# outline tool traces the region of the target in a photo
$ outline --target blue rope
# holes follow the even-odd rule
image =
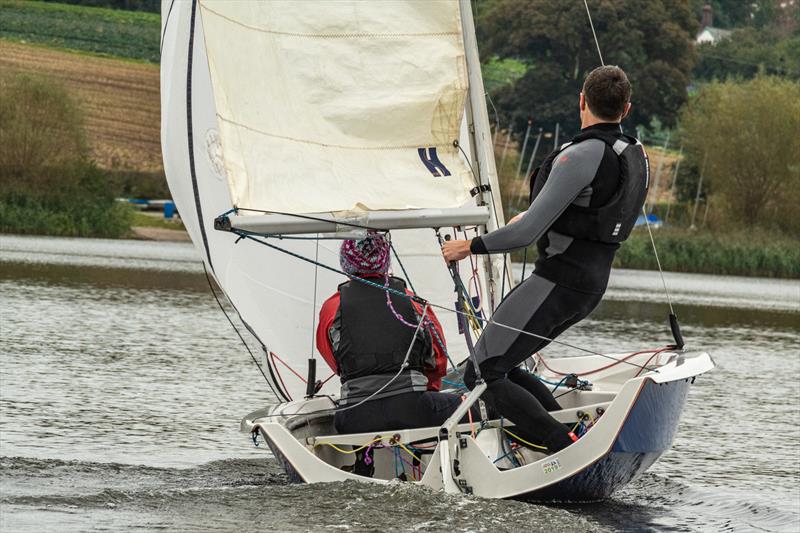
[[[551,393],[555,393],[555,392],[564,382],[567,379],[568,375],[566,376],[564,376],[555,386],[551,392]]]
[[[497,458],[493,461],[493,465],[494,464],[511,455],[515,453],[516,450],[513,450],[512,448],[512,450]],[[516,459],[514,462],[517,463]]]
[[[466,390],[467,389],[466,385],[462,382],[456,382],[444,379],[442,379],[442,383],[462,389]]]

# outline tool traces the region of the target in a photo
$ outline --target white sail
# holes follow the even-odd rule
[[[214,65],[210,57],[222,57],[206,47],[219,47],[238,50],[239,57],[229,56],[229,62],[252,65],[268,54],[260,42],[262,32],[225,21],[229,27],[215,39],[205,34],[208,27],[223,27],[219,15],[229,2],[164,0],[162,7],[162,141],[165,171],[173,197],[189,233],[210,271],[254,336],[301,377],[306,375],[308,357],[320,357],[312,347],[316,320],[321,304],[346,277],[246,239],[237,244],[234,234],[214,230],[214,218],[236,206],[241,191],[267,190],[251,184],[276,179],[275,169],[291,169],[292,179],[281,181],[282,194],[248,198],[249,207],[289,212],[381,207],[395,209],[411,206],[444,208],[477,205],[468,192],[475,183],[463,158],[459,159],[453,146],[438,145],[440,139],[461,138],[464,151],[471,153],[463,113],[464,95],[458,96],[461,108],[444,114],[449,129],[455,119],[456,132],[439,128],[440,122],[427,122],[427,134],[407,137],[425,147],[442,146],[437,156],[452,175],[433,177],[414,148],[408,158],[397,150],[348,150],[351,161],[336,161],[342,170],[362,156],[376,165],[357,176],[376,186],[358,189],[350,183],[330,185],[330,168],[320,168],[319,160],[327,161],[324,150],[295,157],[294,152],[271,151],[281,140],[263,141],[261,133],[245,134],[242,127],[231,127],[221,116],[261,128],[276,126],[238,110],[229,115],[239,104],[261,105],[263,85],[254,76],[229,80],[225,69],[238,69],[242,65]],[[451,308],[456,298],[432,228],[392,231],[392,238],[416,291],[428,300]],[[445,46],[459,66],[451,71],[463,68],[463,51],[453,50],[462,41],[451,34],[452,22],[459,23],[457,2],[430,2],[440,8],[428,18],[423,17],[406,33],[430,33],[432,28],[448,28]],[[372,2],[300,2],[296,11],[304,19],[336,20],[340,32],[363,32],[366,25],[345,29],[346,18],[332,12],[345,10],[353,16]],[[269,243],[338,270],[339,240],[278,240],[270,238]],[[277,359],[266,360],[264,354],[257,354],[267,366],[267,375],[279,399],[302,397],[306,384]],[[452,358],[458,363],[469,355],[453,314],[438,310]],[[325,128],[308,127],[304,139],[319,139],[322,133],[335,131],[336,120],[328,114]],[[388,117],[376,124],[385,141],[403,119]],[[370,137],[343,118],[340,127],[352,138],[371,143]],[[393,18],[379,18],[386,25],[373,31],[400,31]],[[377,49],[387,43],[393,54],[398,52],[392,38],[375,41],[371,46]],[[293,17],[284,13],[285,31],[299,32]],[[338,392],[338,381],[334,376],[321,391],[330,394]],[[437,90],[464,82],[459,73],[457,82],[432,81]],[[221,95],[236,93],[237,104],[221,105]],[[259,10],[257,2],[231,2],[231,6]],[[357,57],[348,65],[354,77],[362,75]],[[330,370],[318,361],[318,379],[327,379]],[[429,2],[407,2],[413,11],[423,11]],[[472,269],[465,260],[460,267],[466,284]],[[263,20],[244,18],[248,26],[265,28]],[[493,226],[499,204],[494,197],[489,227]],[[489,296],[485,283],[480,284],[487,312]],[[283,73],[268,73],[273,84],[280,83]],[[265,5],[278,10],[289,3],[279,2]],[[313,90],[322,99],[323,79]],[[398,78],[396,95],[406,92]],[[356,91],[350,97],[355,100],[368,98]],[[405,277],[396,261],[393,272]],[[359,25],[374,19],[358,16]],[[227,87],[222,93],[214,75]],[[440,111],[433,104],[430,120]],[[428,88],[417,87],[417,91],[433,94]],[[387,8],[399,3],[382,3]],[[281,20],[272,13],[270,20]]]
[[[457,140],[465,102],[467,78],[458,3],[454,0],[412,2],[401,0],[329,0],[322,2],[279,0],[269,1],[199,0],[227,176],[235,206],[299,213],[330,211],[457,207],[465,203],[475,182],[453,142]]]

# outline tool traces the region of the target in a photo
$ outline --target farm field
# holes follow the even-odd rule
[[[43,44],[55,47],[158,63],[160,55],[160,16],[156,14],[51,3],[11,0],[0,0],[0,38],[21,42]]]
[[[78,101],[85,113],[88,138],[94,158],[102,168],[116,171],[155,174],[163,174],[160,144],[160,120],[159,69],[157,65],[72,53],[43,47],[0,40],[0,78],[20,73],[51,76],[62,81]]]

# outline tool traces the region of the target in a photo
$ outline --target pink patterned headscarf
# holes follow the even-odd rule
[[[390,263],[390,247],[384,236],[378,233],[370,233],[363,239],[357,241],[350,239],[343,241],[340,252],[340,264],[343,271],[351,275],[382,274],[387,273]]]

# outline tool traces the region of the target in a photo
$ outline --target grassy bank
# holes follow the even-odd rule
[[[179,218],[170,219],[165,219],[161,214],[155,215],[134,211],[131,220],[131,226],[156,228],[174,230],[185,231],[185,227]]]
[[[695,231],[681,228],[654,230],[654,236],[662,267],[665,271],[725,275],[766,277],[800,279],[800,240],[776,233],[759,231],[713,232],[706,230]],[[614,267],[632,269],[657,270],[657,265],[646,229],[638,227],[626,242],[622,244],[615,258]],[[533,263],[537,257],[535,246],[528,250],[528,264]],[[521,251],[512,253],[512,261],[522,262],[523,255]]]
[[[654,234],[662,266],[667,271],[788,278],[800,278],[800,240],[770,232],[752,231],[728,232],[693,231],[686,229],[658,229]],[[657,265],[646,230],[637,229],[621,247],[614,265],[621,268],[656,269]]]
[[[160,18],[158,14],[32,1],[0,0],[0,38],[23,42],[38,43],[50,46],[157,63],[160,56]]]
[[[106,199],[37,195],[16,192],[0,195],[0,233],[26,234],[60,236],[118,238],[128,235],[130,231],[131,209],[123,204],[115,204]]]

